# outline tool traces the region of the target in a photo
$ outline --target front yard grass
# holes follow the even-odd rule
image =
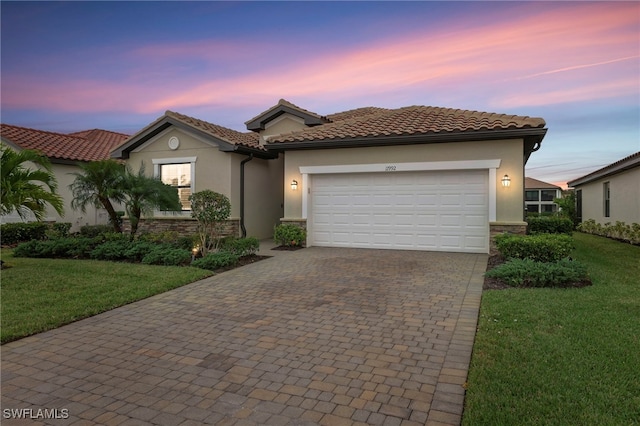
[[[2,249],[2,260],[11,267],[2,270],[0,286],[1,306],[0,337],[2,343],[54,328],[84,318],[190,283],[211,275],[211,271],[189,267],[156,266],[102,261],[53,259],[13,258],[11,250]]]
[[[587,266],[593,285],[577,289],[514,289],[485,291],[482,298],[479,322],[468,380],[463,425],[631,425],[640,422],[640,247],[592,235],[574,233],[576,248],[571,256]]]

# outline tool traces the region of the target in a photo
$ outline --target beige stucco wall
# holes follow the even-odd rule
[[[303,166],[344,165],[367,164],[371,163],[388,164],[407,162],[427,162],[501,159],[501,164],[496,173],[496,223],[523,223],[524,199],[524,177],[523,140],[515,140],[448,143],[397,146],[291,151],[286,152],[285,161],[284,190],[285,198],[284,219],[292,220],[302,217],[302,190],[293,191],[289,185],[293,179],[302,184],[302,176],[298,168]],[[500,180],[505,173],[511,177],[511,186],[507,188],[502,187]]]
[[[44,220],[48,222],[66,222],[72,224],[70,232],[78,232],[82,226],[89,225],[104,224],[108,224],[108,215],[106,210],[92,206],[87,206],[84,213],[78,210],[71,209],[71,203],[73,196],[69,187],[75,179],[74,173],[82,171],[77,165],[69,164],[60,164],[54,163],[51,168],[57,180],[58,188],[57,193],[63,198],[64,212],[64,216],[59,215],[50,205],[47,205],[46,215]],[[1,223],[29,222],[35,220],[35,216],[29,214],[23,220],[15,211],[7,215],[1,217]],[[34,169],[38,166],[32,163],[27,163],[26,166]],[[120,205],[116,205],[116,210],[122,209]],[[10,146],[11,149],[19,149],[14,146]]]
[[[260,131],[260,140],[263,145],[266,137],[288,133],[296,130],[300,130],[306,128],[303,119],[296,117],[286,114],[288,115],[283,115],[267,123],[264,130]]]
[[[613,224],[617,221],[624,222],[628,224],[636,223],[640,223],[640,166],[636,168],[582,185],[576,186],[576,190],[582,190],[582,221],[592,219],[599,223],[603,224],[609,222]],[[603,185],[606,181],[610,183],[610,217],[604,217],[604,189]]]
[[[128,162],[135,171],[144,162],[148,176],[153,174],[153,160],[196,157],[195,167],[194,192],[208,189],[226,195],[231,201],[231,218],[240,219],[240,163],[248,156],[220,151],[217,145],[203,141],[195,135],[176,128],[170,128],[131,153]],[[245,164],[245,224],[248,236],[267,238],[273,236],[273,225],[277,223],[282,214],[281,206],[283,197],[281,184],[283,167],[282,160],[264,160],[256,158]],[[176,150],[169,149],[168,142],[172,136],[178,137],[181,142]],[[167,214],[168,217],[175,218],[174,214]],[[189,213],[183,213],[185,217],[190,217]]]

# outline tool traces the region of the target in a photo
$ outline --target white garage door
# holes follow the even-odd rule
[[[459,171],[435,171],[312,175],[311,184],[311,198],[309,231],[310,243],[317,246],[446,251],[488,253],[488,172],[484,170],[463,170]]]

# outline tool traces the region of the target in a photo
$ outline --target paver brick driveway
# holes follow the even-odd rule
[[[476,324],[487,255],[352,249],[309,248],[265,260],[50,331],[2,346],[2,424],[127,425],[229,424],[242,425],[346,425],[357,424],[390,425],[459,424],[462,414],[464,390]],[[46,416],[39,408],[67,419],[18,421],[8,419],[11,409],[32,409],[29,417]]]

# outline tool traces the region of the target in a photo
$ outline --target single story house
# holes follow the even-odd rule
[[[240,132],[170,111],[137,133],[112,152],[112,157],[126,159],[135,168],[145,163],[148,170],[179,189],[184,196],[207,188],[228,195],[232,204],[232,225],[258,237],[271,237],[274,224],[292,223],[307,229],[307,246],[350,247],[489,253],[490,234],[505,231],[524,233],[524,167],[530,155],[539,148],[547,130],[543,118],[424,106],[413,106],[394,109],[367,107],[322,116],[283,100],[277,104],[244,123],[249,132]],[[183,206],[187,217],[189,207],[186,201]],[[174,222],[180,219],[170,217],[165,219]]]
[[[529,177],[525,177],[525,210],[529,213],[552,213],[558,211],[558,206],[554,203],[554,199],[562,197],[562,188],[558,186]]]
[[[576,189],[577,215],[580,222],[592,219],[601,224],[608,223],[623,222],[627,224],[640,223],[640,152],[637,152],[622,159],[586,175],[568,182],[568,186]]]
[[[0,137],[1,143],[16,151],[27,149],[39,151],[49,159],[58,184],[58,193],[63,197],[65,215],[61,218],[51,206],[47,211],[46,222],[67,222],[72,224],[71,232],[79,231],[80,227],[87,225],[106,224],[109,219],[105,209],[89,206],[86,212],[76,211],[71,208],[72,195],[68,187],[76,179],[71,173],[80,172],[79,163],[101,160],[110,158],[110,151],[129,137],[125,134],[98,129],[88,130],[67,134],[57,133],[5,124],[0,124]],[[14,212],[1,217],[3,223],[24,221]]]

